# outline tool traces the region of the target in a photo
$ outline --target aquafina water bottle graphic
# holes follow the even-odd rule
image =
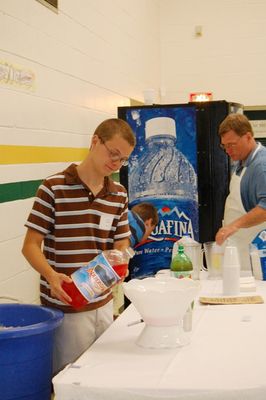
[[[175,120],[168,117],[157,117],[146,121],[146,126],[145,131],[147,148],[139,159],[135,166],[134,165],[129,177],[129,195],[131,201],[144,196],[153,196],[163,198],[175,197],[197,201],[197,177],[193,167],[185,156],[176,148],[176,133]]]
[[[171,261],[173,243],[186,234],[198,241],[198,199],[197,176],[194,168],[188,159],[177,147],[177,141],[176,122],[174,118],[166,117],[156,117],[146,120],[145,126],[145,145],[141,148],[137,157],[132,162],[129,177],[129,199],[132,206],[137,203],[143,201],[152,203],[157,209],[159,216],[159,222],[147,242],[138,246],[133,261],[133,277],[153,275],[160,269],[169,268]],[[195,158],[196,156],[196,144],[195,146]]]

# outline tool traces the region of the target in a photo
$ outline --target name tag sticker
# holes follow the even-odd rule
[[[102,215],[100,221],[99,228],[105,230],[110,230],[112,226],[113,220],[113,216],[106,214],[104,215]]]

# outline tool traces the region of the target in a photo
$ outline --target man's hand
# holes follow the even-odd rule
[[[227,239],[236,232],[237,232],[238,228],[233,225],[226,225],[228,226],[223,226],[223,227],[219,229],[216,235],[215,240],[218,245],[222,245],[225,241]]]

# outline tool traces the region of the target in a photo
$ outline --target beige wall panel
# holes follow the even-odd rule
[[[25,259],[21,253],[21,251],[23,240],[22,236],[6,241],[0,242],[0,254],[1,274],[1,280],[7,280],[14,276],[26,271],[30,268]]]
[[[28,199],[24,200],[21,200],[4,203],[0,203],[0,219],[1,223],[0,234],[0,242],[8,241],[25,235],[26,229],[24,226],[26,220],[32,206],[33,199]]]
[[[29,168],[29,164],[11,165],[0,165],[0,184],[15,182],[20,182],[36,180],[44,179],[44,178],[57,172],[62,171],[69,166],[70,162],[65,163],[58,163],[30,164]]]
[[[0,281],[0,302],[5,302],[5,296],[10,298],[16,299],[20,302],[25,303],[39,303],[39,275],[30,267],[28,270],[5,281]]]

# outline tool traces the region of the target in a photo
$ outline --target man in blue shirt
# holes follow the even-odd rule
[[[220,228],[216,235],[216,242],[221,245],[228,238],[232,236],[233,243],[237,245],[240,258],[241,270],[250,270],[249,245],[256,236],[261,230],[266,229],[266,148],[255,141],[252,127],[247,117],[241,114],[229,114],[221,124],[219,128],[219,134],[221,138],[221,146],[233,161],[238,161],[230,182],[230,192],[226,200],[224,215],[224,226]]]

